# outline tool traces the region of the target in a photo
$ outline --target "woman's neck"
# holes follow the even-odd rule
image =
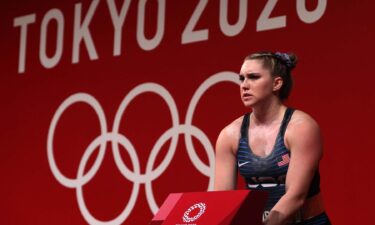
[[[252,108],[252,122],[258,125],[267,125],[272,123],[278,120],[285,110],[286,106],[282,104],[282,102],[277,98],[263,104],[260,104]]]

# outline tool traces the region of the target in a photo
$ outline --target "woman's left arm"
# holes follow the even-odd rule
[[[319,162],[322,156],[322,140],[318,124],[309,116],[303,112],[297,111],[292,121],[290,121],[285,137],[286,144],[291,152],[289,167],[286,178],[286,193],[272,209],[265,223],[267,225],[279,225],[288,224],[294,217],[299,209],[303,206],[313,177],[319,165]]]

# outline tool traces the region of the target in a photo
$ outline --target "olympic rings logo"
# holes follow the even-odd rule
[[[195,108],[201,97],[207,89],[218,83],[227,81],[232,82],[238,85],[238,77],[236,73],[225,71],[214,74],[202,83],[194,94],[190,102],[187,112],[185,124],[179,124],[179,120],[177,108],[173,98],[169,92],[161,85],[154,83],[148,83],[140,84],[129,92],[122,101],[115,116],[112,131],[108,131],[107,124],[103,110],[99,102],[91,95],[84,93],[76,93],[64,100],[58,108],[53,117],[49,128],[47,140],[47,155],[50,168],[54,176],[60,184],[68,188],[75,188],[79,208],[85,220],[90,224],[120,224],[124,222],[130,214],[135,204],[138,195],[140,184],[145,184],[146,197],[151,211],[155,214],[159,208],[155,200],[152,188],[152,181],[156,179],[166,170],[174,155],[178,141],[179,134],[184,134],[185,142],[188,155],[193,164],[201,173],[209,178],[208,190],[213,190],[214,160],[214,150],[208,138],[202,130],[192,124],[192,120]],[[141,175],[137,152],[129,139],[125,136],[119,133],[119,128],[122,116],[127,107],[132,100],[139,95],[147,92],[151,92],[157,94],[165,100],[169,108],[172,119],[172,127],[165,131],[156,142],[152,149],[146,165],[146,172]],[[55,130],[59,120],[65,110],[70,106],[79,102],[86,103],[94,109],[98,117],[100,126],[101,134],[91,142],[85,151],[80,161],[77,176],[74,180],[63,175],[57,166],[54,155],[53,144]],[[105,154],[107,142],[111,143],[116,166],[117,166],[121,174],[129,181],[133,182],[133,186],[130,199],[121,213],[114,219],[107,221],[101,221],[95,218],[89,211],[86,205],[83,195],[83,186],[93,178],[99,169],[103,160]],[[209,165],[205,165],[197,155],[194,149],[192,141],[192,135],[199,140],[207,153]],[[171,143],[164,159],[157,168],[154,169],[155,160],[162,147],[171,138]],[[119,145],[122,145],[129,155],[131,160],[134,171],[130,170],[121,159],[120,154]],[[99,153],[92,166],[89,170],[85,170],[88,160],[93,153],[99,146]],[[87,171],[86,175],[83,171]]]

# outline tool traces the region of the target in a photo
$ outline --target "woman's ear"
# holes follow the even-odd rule
[[[281,88],[283,84],[283,79],[279,76],[277,76],[274,78],[273,91],[279,91]]]

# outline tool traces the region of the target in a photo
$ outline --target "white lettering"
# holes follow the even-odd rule
[[[91,60],[97,59],[98,57],[92,38],[88,28],[99,2],[99,0],[92,0],[92,2],[86,15],[81,25],[81,16],[82,4],[78,2],[75,6],[74,30],[73,33],[74,33],[73,42],[73,50],[72,63],[78,63],[79,61],[79,49],[81,41],[83,40],[86,46]]]
[[[208,2],[208,0],[200,0],[193,13],[191,17],[182,34],[181,43],[184,44],[201,41],[208,40],[208,29],[194,30],[195,27],[198,21]]]
[[[157,23],[157,27],[155,36],[153,38],[149,39],[146,38],[144,33],[145,21],[145,6],[147,2],[147,0],[140,0],[138,6],[137,32],[137,39],[138,43],[143,50],[151,50],[157,47],[160,43],[164,34],[165,14],[165,0],[158,0],[158,6]]]
[[[112,21],[115,30],[114,39],[114,44],[113,55],[118,57],[121,53],[121,48],[122,30],[123,24],[127,14],[131,1],[131,0],[124,1],[123,5],[122,5],[120,14],[118,13],[114,0],[107,0],[107,4],[108,4]]]
[[[306,0],[297,0],[297,13],[299,17],[303,22],[308,23],[313,23],[320,19],[324,13],[326,9],[327,4],[327,0],[319,0],[316,9],[313,11],[307,11],[306,6]]]
[[[61,59],[63,46],[63,41],[64,21],[64,17],[61,11],[57,9],[52,9],[47,12],[42,21],[41,28],[40,46],[39,53],[39,57],[42,64],[45,68],[51,68],[55,66],[59,61]],[[52,19],[56,20],[57,24],[57,31],[56,48],[55,52],[53,56],[49,58],[47,55],[46,47],[47,45],[47,28],[49,23]]]
[[[19,58],[18,69],[18,73],[24,73],[25,71],[26,54],[27,34],[27,26],[30,24],[35,22],[36,18],[36,14],[31,14],[27,15],[15,18],[13,22],[13,26],[16,27],[20,26],[20,45]]]
[[[257,21],[257,26],[256,30],[258,31],[262,31],[274,29],[281,28],[286,26],[286,16],[281,16],[270,18],[271,13],[272,11],[275,7],[278,0],[268,0],[268,1],[265,7],[262,12]]]
[[[236,24],[232,25],[231,26],[228,22],[228,0],[221,0],[220,3],[220,27],[223,33],[227,36],[234,36],[240,33],[243,29],[246,23],[247,15],[247,0],[240,0],[239,7],[239,17]]]
[[[59,9],[51,9],[44,16],[40,24],[39,57],[40,62],[44,68],[53,68],[60,62],[63,55],[65,23],[64,13]],[[80,52],[84,47],[87,52],[90,60],[95,60],[99,58],[90,28],[90,26],[100,2],[100,0],[91,0],[85,13],[82,12],[82,3],[75,4],[74,11],[72,50],[72,63],[79,63],[80,59]],[[136,36],[137,42],[142,50],[149,51],[158,47],[162,41],[165,31],[166,9],[166,0],[157,0],[156,31],[152,38],[146,38],[146,14],[146,5],[151,1],[145,0],[139,0],[137,7]],[[124,24],[128,15],[132,0],[106,0],[114,30],[113,45],[113,56],[120,56],[122,51],[122,44]],[[222,32],[225,36],[233,37],[241,33],[244,29],[246,25],[248,16],[248,0],[237,0],[239,4],[238,9],[238,18],[235,23],[229,24],[228,16],[229,14],[229,0],[220,0],[219,11],[219,25]],[[195,42],[206,41],[209,39],[209,28],[197,28],[200,21],[203,20],[202,15],[208,4],[208,0],[199,0],[195,6],[194,10],[189,18],[181,35],[181,44],[186,44]],[[13,18],[13,27],[20,27],[20,37],[18,67],[18,73],[23,74],[26,70],[26,62],[28,36],[33,35],[29,32],[30,24],[36,23],[36,13]],[[256,22],[256,32],[286,27],[287,15],[271,16],[277,6],[278,0],[267,0]],[[313,23],[320,19],[325,13],[327,6],[327,0],[316,0],[316,7],[312,10],[307,10],[306,6],[307,0],[296,0],[296,6],[298,17],[305,23]],[[48,51],[49,43],[47,39],[55,36],[51,34],[51,20],[53,25],[56,21],[56,48],[54,52]],[[108,22],[108,17],[103,17],[104,22]],[[128,36],[134,34],[130,32]],[[91,27],[93,31],[95,27]]]

